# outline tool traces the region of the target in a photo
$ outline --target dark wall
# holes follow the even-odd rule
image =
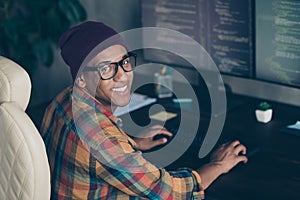
[[[81,3],[84,5],[88,12],[88,19],[94,20],[101,21],[113,27],[118,31],[123,31],[134,28],[140,27],[141,23],[140,14],[140,0],[91,0],[85,1],[87,0],[81,0]]]

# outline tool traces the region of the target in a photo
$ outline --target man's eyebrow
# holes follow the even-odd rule
[[[102,65],[109,64],[112,62],[110,61],[101,61],[97,63],[96,62],[96,66]]]
[[[123,59],[129,56],[129,53],[127,53],[123,55],[122,59]]]
[[[115,63],[117,62],[105,61],[101,61],[97,63],[96,62],[96,66],[98,66],[102,64],[106,64]],[[129,54],[127,53],[123,55],[122,58],[122,59],[126,58]]]

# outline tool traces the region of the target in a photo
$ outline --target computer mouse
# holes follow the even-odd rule
[[[158,140],[162,138],[166,138],[168,141],[172,138],[170,136],[163,134],[158,134],[154,136],[153,139],[154,140]]]
[[[256,154],[260,151],[260,148],[256,147],[255,148],[247,149],[247,153],[244,155],[249,158],[250,157],[254,156]]]

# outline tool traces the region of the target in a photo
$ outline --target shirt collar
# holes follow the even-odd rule
[[[137,146],[134,140],[122,131],[121,131],[122,121],[120,118],[116,118],[113,114],[104,107],[102,103],[101,103],[94,97],[88,93],[88,91],[77,86],[74,86],[73,89],[72,99],[76,98],[80,103],[82,107],[94,107],[95,111],[96,112],[100,112],[104,114],[107,117],[116,125],[123,134],[125,134],[131,144],[134,148],[137,148]]]
[[[116,124],[119,125],[120,123],[120,118],[116,118],[110,111],[106,109],[104,105],[87,91],[85,90],[87,89],[83,89],[75,85],[73,88],[73,92],[72,97],[75,98],[83,103],[84,105],[81,106],[93,107],[95,107],[94,108],[96,112],[100,112],[102,113]]]

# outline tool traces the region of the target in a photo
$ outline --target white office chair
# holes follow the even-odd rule
[[[50,171],[44,143],[37,129],[31,120],[25,112],[27,106],[30,98],[31,82],[29,77],[25,70],[11,60],[0,56],[0,200],[46,200],[50,199]]]

